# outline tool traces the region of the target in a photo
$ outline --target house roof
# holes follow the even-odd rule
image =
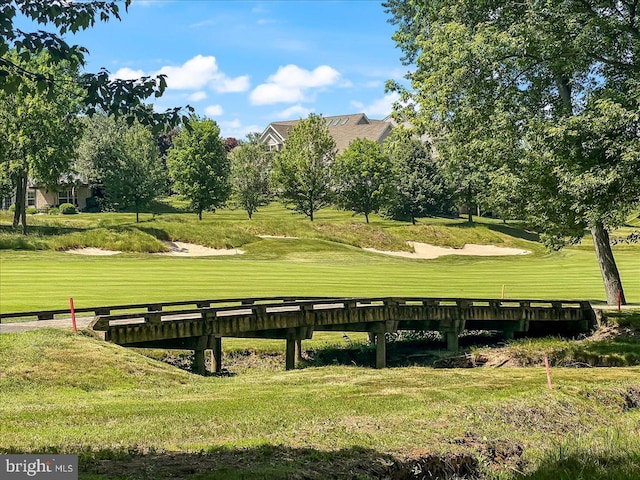
[[[385,120],[374,120],[370,119],[363,113],[342,115],[327,117],[323,117],[328,127],[329,132],[335,141],[338,153],[344,151],[355,138],[364,138],[381,143],[389,134],[392,128],[392,124]],[[291,128],[297,124],[300,120],[272,122],[261,135],[261,140],[266,144],[284,143]]]
[[[67,174],[65,173],[60,176],[56,186],[62,187],[67,186],[76,186],[81,185],[88,186],[89,182],[87,176],[82,174],[72,173]],[[28,180],[28,188],[43,188],[48,186],[39,181],[30,177]]]

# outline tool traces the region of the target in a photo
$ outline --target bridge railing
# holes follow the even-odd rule
[[[110,315],[114,312],[129,312],[143,309],[149,312],[156,312],[165,310],[166,308],[192,306],[199,308],[209,307],[213,305],[230,304],[239,303],[247,305],[263,302],[271,302],[275,303],[299,300],[305,300],[322,299],[328,297],[298,296],[266,297],[215,299],[193,300],[162,302],[149,302],[145,303],[82,307],[74,309],[76,313],[92,313],[95,315]],[[52,309],[50,310],[38,310],[22,312],[18,312],[0,313],[0,324],[3,319],[14,318],[22,318],[27,319],[35,317],[39,320],[49,320],[54,319],[56,315],[70,315],[70,309]]]
[[[372,298],[360,297],[310,297],[302,299],[298,297],[262,297],[247,299],[230,299],[184,302],[169,302],[161,305],[190,305],[206,303],[209,305],[193,308],[169,310],[158,309],[152,310],[151,308],[160,304],[149,306],[147,312],[129,312],[117,314],[104,314],[96,310],[96,318],[91,327],[96,330],[103,330],[113,325],[155,323],[193,319],[205,315],[209,318],[239,315],[261,315],[268,313],[298,312],[302,310],[332,310],[349,308],[386,307],[414,307],[418,306],[429,307],[451,307],[469,309],[474,307],[511,308],[541,308],[591,310],[589,301],[579,300],[479,299],[436,297],[432,298],[416,297],[376,297]]]

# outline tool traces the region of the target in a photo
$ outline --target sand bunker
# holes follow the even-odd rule
[[[299,239],[299,237],[282,235],[258,235],[259,238],[268,239]]]
[[[84,255],[101,256],[115,255],[123,252],[118,251],[113,251],[90,247],[86,247],[82,248],[77,248],[64,251],[67,253]]]
[[[179,256],[210,256],[231,255],[244,254],[245,252],[239,249],[216,249],[194,244],[179,242],[169,242],[163,242],[169,247],[170,251],[158,253],[158,255]]]
[[[531,253],[530,251],[521,249],[503,247],[499,247],[492,245],[488,245],[466,244],[462,249],[448,248],[440,247],[418,242],[406,242],[414,248],[414,252],[392,251],[383,251],[370,248],[364,248],[364,250],[394,256],[418,259],[434,259],[442,256],[449,255],[480,256],[494,256],[525,255]]]

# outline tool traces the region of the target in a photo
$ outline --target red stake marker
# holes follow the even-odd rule
[[[619,290],[618,289],[617,294],[618,311],[620,314],[621,310],[621,291]]]
[[[552,384],[550,369],[549,364],[548,357],[546,354],[544,358],[546,370],[548,383],[548,388],[550,389],[554,388],[552,386]]]
[[[75,315],[74,302],[72,297],[70,297],[70,307],[72,323],[72,330],[73,332],[77,332],[77,328]]]

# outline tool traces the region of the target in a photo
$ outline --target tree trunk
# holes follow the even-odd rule
[[[468,222],[471,223],[473,222],[473,218],[472,207],[473,207],[472,202],[472,194],[471,185],[469,184],[467,188],[467,198],[466,198],[468,217]]]
[[[411,220],[413,225],[416,225],[416,218],[413,216],[411,216]]]
[[[26,210],[27,196],[28,176],[27,171],[22,171],[17,174],[16,189],[16,197],[13,223],[13,227],[17,228],[18,224],[22,222],[22,231],[23,235],[27,235]]]
[[[136,223],[139,223],[139,212],[137,208],[136,209]]]
[[[202,210],[199,210],[198,213],[198,217],[201,222],[202,219]]]
[[[370,214],[366,213],[365,214],[366,223],[369,224],[369,215]]]
[[[14,208],[13,228],[17,228],[17,227],[20,222],[22,209],[21,208],[22,203],[24,196],[22,180],[22,175],[18,173],[16,180],[16,188]]]
[[[602,223],[596,223],[591,229],[592,236],[598,261],[603,279],[608,305],[617,305],[619,294],[621,304],[626,304],[623,287],[610,244],[608,231],[605,228]]]

